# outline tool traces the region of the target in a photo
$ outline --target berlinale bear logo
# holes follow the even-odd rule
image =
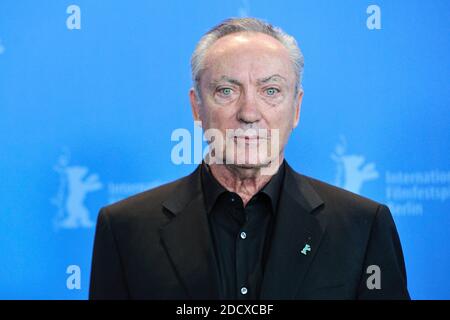
[[[337,169],[334,184],[347,190],[357,194],[360,194],[363,183],[369,181],[379,178],[379,174],[373,162],[367,163],[364,156],[360,155],[346,153],[347,145],[345,137],[341,136],[340,139],[340,143],[336,146],[335,151],[331,156],[332,160],[336,162]]]
[[[96,174],[88,174],[88,168],[81,166],[69,166],[69,157],[66,151],[59,159],[58,164],[53,168],[60,175],[60,183],[57,195],[52,199],[52,203],[57,206],[58,210],[57,216],[54,222],[56,228],[61,228],[72,229],[81,227],[88,228],[93,227],[95,224],[90,217],[89,211],[84,203],[87,193],[102,189],[102,184]]]

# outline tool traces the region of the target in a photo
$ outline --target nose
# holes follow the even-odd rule
[[[261,114],[259,108],[258,103],[255,98],[255,93],[248,92],[244,95],[243,95],[239,104],[239,109],[237,115],[238,121],[246,123],[244,124],[249,124],[257,122],[261,119]]]

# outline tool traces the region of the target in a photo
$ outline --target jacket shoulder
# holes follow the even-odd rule
[[[325,210],[328,215],[332,215],[335,219],[340,217],[348,221],[357,221],[367,223],[373,221],[373,220],[382,207],[386,207],[381,203],[372,199],[357,194],[309,176],[301,175],[303,180],[310,184],[311,186],[325,203]]]
[[[375,207],[381,205],[381,203],[369,198],[355,193],[342,188],[308,176],[302,175],[313,187],[321,196],[326,197],[330,200],[341,201],[347,202],[349,204],[357,204]]]
[[[189,179],[194,173],[191,174],[148,190],[136,194],[106,206],[101,209],[104,214],[108,214],[111,218],[122,220],[124,219],[129,220],[143,215],[148,216],[157,214],[162,212],[162,203],[172,195],[176,194],[184,186],[189,183]]]

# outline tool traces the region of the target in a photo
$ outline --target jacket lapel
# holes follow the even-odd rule
[[[179,276],[191,299],[218,299],[218,281],[217,266],[214,254],[214,250],[208,222],[206,209],[205,209],[200,177],[201,166],[198,166],[196,170],[182,182],[177,191],[170,198],[163,202],[163,206],[174,215],[171,221],[161,229],[161,238],[164,246]]]
[[[294,299],[305,275],[318,249],[325,228],[311,212],[324,203],[304,177],[298,174],[286,163],[286,172],[278,210],[268,258],[266,264],[260,299]]]
[[[286,172],[269,253],[265,269],[260,299],[294,299],[310,265],[318,249],[325,228],[313,214],[314,210],[323,204],[322,200],[309,183],[306,178],[298,174],[286,163]],[[168,224],[161,229],[161,240],[171,260],[182,283],[191,299],[219,299],[218,282],[218,270],[203,197],[200,176],[201,165],[194,172],[181,182],[176,192],[162,204],[174,216]]]

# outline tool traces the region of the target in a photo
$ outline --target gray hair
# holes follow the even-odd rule
[[[302,88],[301,83],[303,74],[304,62],[304,58],[302,53],[296,42],[295,38],[287,34],[282,30],[262,20],[255,18],[233,18],[225,20],[207,32],[199,41],[191,57],[191,64],[192,80],[194,85],[194,89],[198,99],[200,99],[200,94],[199,86],[200,74],[204,67],[203,63],[206,52],[217,40],[227,35],[240,32],[257,32],[269,35],[281,42],[288,51],[293,65],[296,78],[296,93]]]

